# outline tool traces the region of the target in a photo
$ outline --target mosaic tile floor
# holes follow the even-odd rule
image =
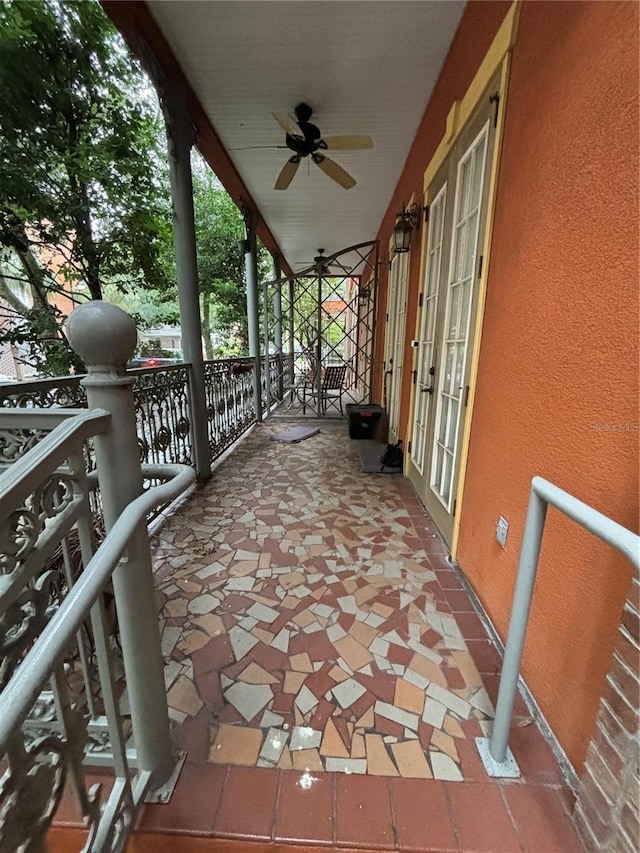
[[[169,518],[154,541],[156,574],[160,598],[163,654],[171,715],[182,727],[182,738],[192,761],[234,765],[462,781],[474,746],[472,738],[485,732],[494,707],[463,637],[484,638],[484,632],[446,558],[447,550],[406,480],[398,476],[361,474],[355,442],[349,442],[345,423],[322,423],[320,434],[292,447],[269,441],[270,434],[287,426],[273,422],[257,427],[216,470],[213,480],[195,493]]]

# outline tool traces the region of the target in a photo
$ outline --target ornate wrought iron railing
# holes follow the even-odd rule
[[[0,751],[7,769],[0,783],[0,850],[44,850],[46,835],[68,781],[75,793],[89,833],[86,851],[124,851],[138,805],[156,783],[154,767],[130,745],[141,740],[139,720],[124,718],[119,703],[128,656],[156,655],[160,667],[160,651],[150,636],[148,647],[132,649],[122,642],[122,660],[114,639],[118,625],[111,604],[115,593],[120,621],[126,612],[110,579],[125,553],[129,553],[126,573],[134,572],[130,548],[152,506],[176,498],[194,479],[193,471],[185,466],[147,466],[144,475],[163,484],[150,489],[127,505],[98,548],[89,496],[92,476],[86,467],[84,449],[88,440],[111,431],[111,414],[101,410],[33,410],[0,412],[0,430],[6,447],[20,450],[20,458],[0,475]],[[86,764],[113,767],[114,785],[106,798],[98,786],[88,788],[85,777]],[[14,431],[19,419],[21,432]]]
[[[190,399],[192,378],[190,364],[130,370],[130,374],[135,377],[134,396],[141,462],[148,464],[194,464],[194,455]],[[257,420],[253,395],[253,358],[240,358],[205,361],[205,388],[207,403],[208,435],[213,461],[219,456]],[[82,375],[24,382],[18,384],[0,385],[0,409],[20,409],[66,407],[87,407],[86,394],[81,384]],[[286,354],[269,356],[269,384],[270,400],[267,406],[266,377],[262,370],[263,400],[263,414],[283,400],[291,386],[293,356]]]

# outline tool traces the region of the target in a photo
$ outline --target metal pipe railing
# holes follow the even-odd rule
[[[618,551],[630,560],[636,571],[640,571],[640,537],[631,531],[541,477],[534,477],[532,482],[514,593],[493,729],[488,748],[491,760],[498,765],[504,765],[508,759],[508,740],[523,651],[546,517],[547,507],[551,505],[598,538]]]
[[[5,750],[13,734],[22,724],[55,666],[65,652],[113,573],[127,547],[129,541],[154,506],[169,502],[185,491],[195,481],[194,471],[187,466],[145,466],[143,473],[152,479],[162,479],[166,482],[153,487],[132,501],[117,520],[75,584],[30,651],[21,663],[13,677],[0,695],[0,752]]]

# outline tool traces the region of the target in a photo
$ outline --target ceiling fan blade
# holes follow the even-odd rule
[[[326,137],[323,140],[328,150],[359,150],[370,149],[374,147],[373,141],[369,136],[363,135],[338,135]]]
[[[314,154],[313,160],[319,168],[333,180],[345,189],[349,189],[356,185],[356,181],[353,177],[334,161],[322,155]]]
[[[300,127],[293,117],[284,112],[273,112],[272,115],[285,132],[290,135],[296,137],[305,138],[301,131]]]
[[[301,159],[296,155],[296,156],[290,158],[284,165],[276,181],[274,189],[278,190],[283,190],[287,189],[296,173]]]

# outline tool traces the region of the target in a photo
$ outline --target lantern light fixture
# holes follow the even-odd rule
[[[414,203],[407,208],[403,202],[403,209],[397,216],[397,220],[394,229],[394,253],[405,253],[409,251],[411,243],[411,234],[414,229],[419,227],[421,216],[426,208],[423,208],[416,203]]]

